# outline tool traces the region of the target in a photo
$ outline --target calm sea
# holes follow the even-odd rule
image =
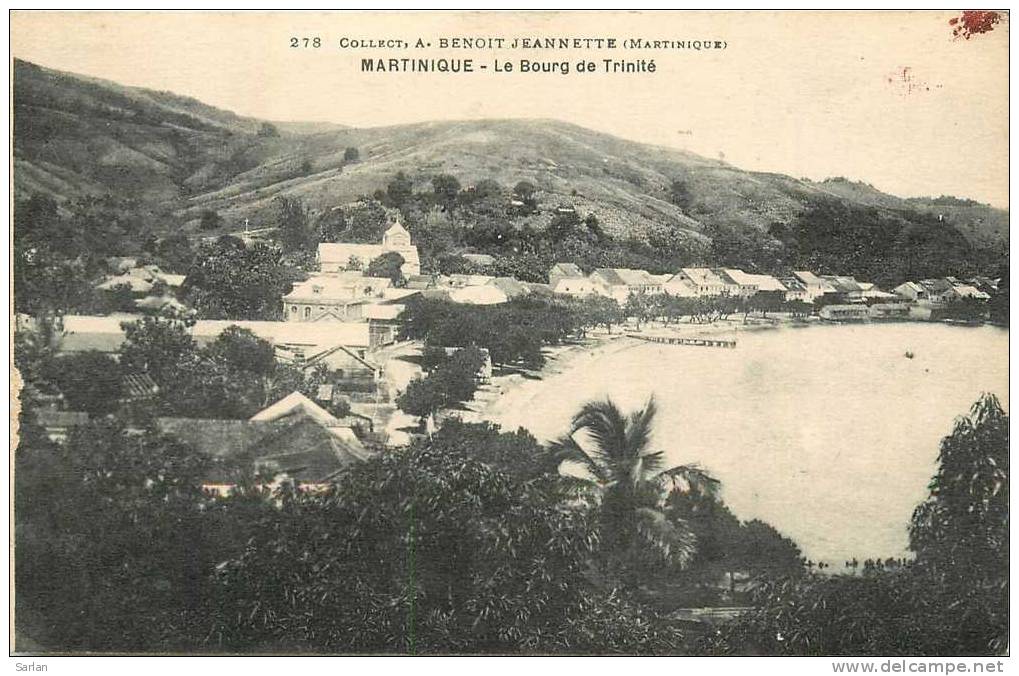
[[[1008,407],[1008,330],[991,327],[974,328],[905,323],[805,327],[739,333],[737,349],[640,344],[579,362],[562,373],[506,393],[493,412],[493,419],[508,428],[525,427],[544,440],[565,431],[571,416],[584,401],[608,396],[627,409],[641,405],[653,392],[660,408],[654,442],[674,463],[699,463],[723,482],[723,499],[741,519],[763,518],[797,542],[807,557],[828,562],[836,571],[847,558],[900,557],[907,553],[907,526],[913,509],[926,495],[926,486],[935,469],[939,440],[951,431],[954,417],[966,412],[983,391],[993,392]]]

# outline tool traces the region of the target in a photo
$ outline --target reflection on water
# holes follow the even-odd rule
[[[807,556],[840,567],[844,559],[906,555],[908,523],[913,509],[926,495],[926,486],[935,468],[939,440],[951,430],[953,418],[966,412],[982,391],[994,392],[1008,409],[1008,331],[992,327],[969,328],[920,324],[850,325],[740,333],[736,350],[643,344],[579,363],[561,374],[505,394],[493,418],[509,429],[524,425],[542,440],[561,434],[582,401],[609,395],[626,409],[638,406],[653,392],[660,406],[655,442],[674,462],[698,462],[723,481],[723,498],[741,519],[763,518],[796,541]]]

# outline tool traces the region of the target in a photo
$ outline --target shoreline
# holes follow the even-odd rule
[[[739,334],[749,332],[755,333],[783,329],[800,329],[823,326],[851,326],[867,324],[933,323],[910,321],[876,321],[854,322],[823,321],[816,318],[794,319],[787,316],[753,317],[746,324],[740,315],[703,324],[685,322],[669,324],[657,322],[643,324],[639,331],[633,326],[619,325],[609,334],[604,329],[589,333],[584,342],[544,347],[546,362],[540,369],[532,371],[517,370],[493,376],[490,382],[479,389],[473,400],[465,404],[466,408],[458,412],[465,422],[497,422],[507,408],[503,403],[504,398],[530,387],[537,391],[551,378],[597,358],[648,344],[641,336],[652,337],[727,338],[739,341]]]

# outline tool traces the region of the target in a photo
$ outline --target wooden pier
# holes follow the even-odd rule
[[[694,337],[681,337],[651,336],[631,333],[627,333],[629,337],[635,338],[646,341],[663,344],[716,347],[729,348],[736,348],[736,341],[716,338]]]

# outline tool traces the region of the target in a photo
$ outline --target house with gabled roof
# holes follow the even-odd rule
[[[662,293],[662,280],[644,270],[640,270],[621,268],[599,268],[592,272],[588,279],[605,288],[607,295],[615,299],[621,304],[625,303],[630,294],[657,294]]]
[[[156,419],[156,427],[160,432],[172,435],[215,459],[214,469],[206,481],[206,489],[223,494],[245,478],[288,478],[313,486],[326,486],[346,468],[369,459],[373,454],[363,444],[349,424],[345,424],[303,394],[294,392],[257,413],[248,420],[226,420],[164,417]]]
[[[835,289],[828,281],[809,271],[793,271],[793,277],[800,281],[806,288],[808,302],[813,302],[827,294],[836,294]]]
[[[727,294],[736,289],[736,285],[732,282],[722,278],[717,272],[709,268],[690,268],[681,268],[675,277],[689,285],[698,296],[718,296]]]
[[[548,276],[550,285],[554,290],[562,279],[579,279],[587,277],[580,267],[573,263],[556,263],[549,271]]]
[[[392,281],[387,278],[367,277],[358,272],[344,272],[327,275],[318,275],[294,285],[292,291],[282,298],[283,316],[288,321],[347,321],[359,319],[363,316],[363,306],[383,297],[386,289],[392,287]]]
[[[895,287],[892,291],[895,295],[906,300],[915,301],[928,300],[927,290],[921,285],[915,282],[907,281]]]
[[[356,262],[363,268],[368,266],[374,259],[391,252],[399,253],[404,261],[401,269],[405,277],[420,275],[420,261],[418,249],[412,243],[410,234],[397,220],[383,235],[381,244],[373,244],[336,242],[319,244],[317,254],[320,271],[327,273],[349,270],[352,262]]]

